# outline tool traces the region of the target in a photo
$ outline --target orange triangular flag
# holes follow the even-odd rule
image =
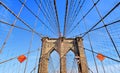
[[[17,58],[20,63],[21,63],[26,60],[26,56],[25,55],[21,55]]]
[[[98,53],[96,57],[101,61],[103,61],[105,58],[105,56],[99,53]]]

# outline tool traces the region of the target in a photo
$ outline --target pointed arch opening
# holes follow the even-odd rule
[[[60,58],[59,54],[56,50],[52,50],[49,56],[49,59],[48,64],[49,62],[48,67],[48,73],[60,73]]]
[[[78,69],[77,60],[75,59],[75,55],[73,51],[71,50],[69,50],[66,55],[66,63],[67,73],[78,73]]]

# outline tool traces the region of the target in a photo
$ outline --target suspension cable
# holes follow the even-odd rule
[[[115,59],[108,56],[104,55],[105,57],[116,62],[119,62],[120,64],[120,60]],[[86,50],[92,52],[96,54],[100,54],[99,53],[94,51],[93,49],[93,51],[86,48],[83,48]]]
[[[93,31],[100,29],[104,27],[105,27],[115,24],[120,22],[120,20],[117,20],[112,22],[99,27],[92,30]]]
[[[115,43],[108,29],[105,25],[104,19],[102,19],[102,16],[99,10],[97,9],[99,8],[95,5],[96,10],[99,16],[102,20],[101,20],[103,24],[105,27],[107,33],[115,49],[115,51],[116,51],[119,58],[120,60],[120,55]],[[94,0],[91,1],[94,3]],[[120,2],[119,3],[120,5]]]
[[[53,11],[51,13],[53,14],[50,14],[54,16],[53,17],[52,19],[54,19],[53,22],[55,22],[54,26],[59,27],[55,24],[57,24],[56,13],[55,15],[54,3],[52,4],[51,0],[47,0],[50,2],[48,2],[51,10],[49,11]],[[59,29],[57,27],[57,33]]]
[[[73,16],[74,16],[72,20],[73,20],[72,25],[76,19],[79,13],[81,10],[86,0],[83,0],[82,4],[80,5],[80,1],[78,7],[77,6],[78,10],[76,9],[76,11],[75,12],[77,12]],[[80,5],[80,6],[79,5]]]
[[[70,34],[80,23],[88,14],[92,11],[95,6],[96,5],[101,1],[99,0],[96,1],[98,2],[94,3],[94,4],[85,14],[75,25],[73,28],[74,29],[71,29],[68,33]]]
[[[48,2],[44,1],[45,5],[46,4],[45,8],[47,8],[47,11],[49,15],[50,20],[51,18],[51,24],[52,22],[51,26],[53,27],[54,31],[56,31],[56,33],[58,36],[59,38],[59,30],[57,24],[57,20],[54,6],[54,1],[51,5],[51,1],[49,0]],[[49,3],[50,1],[50,5]],[[52,0],[52,1],[53,1],[54,0]],[[50,11],[50,9],[51,9],[51,10]],[[53,17],[53,18],[52,19],[52,17]]]
[[[93,26],[81,37],[83,37],[87,34],[93,29],[104,19],[113,11],[120,5],[120,2],[116,4],[106,15],[101,18],[103,19],[101,19]]]
[[[68,27],[69,29],[69,25],[68,25],[70,21],[69,22],[70,18],[71,14],[70,16],[72,9],[74,0],[70,0],[70,3],[68,7],[68,13],[67,17],[66,26],[66,28],[67,26],[66,30],[69,30],[67,29]]]
[[[0,20],[0,23],[6,24],[6,25],[15,27],[19,29],[24,30],[29,32],[33,32],[32,31],[22,27],[10,24],[10,23],[3,21]]]
[[[105,27],[106,25],[106,27],[120,22],[120,20],[115,20],[117,21],[114,21],[105,25],[104,27],[104,25],[96,28],[92,29],[89,33],[93,31],[98,30]],[[85,34],[87,32],[83,32],[83,33],[76,35],[77,36]]]
[[[53,34],[55,34],[54,31],[52,31],[41,19],[29,8],[26,4],[24,5],[29,12],[33,15],[44,25],[45,25],[46,28],[50,30]],[[20,0],[18,1],[22,4],[24,3]]]
[[[96,61],[94,53],[92,52],[93,60],[94,58],[94,62],[96,69],[97,73],[100,73],[98,71],[98,67]],[[88,35],[88,39],[91,49],[93,51],[93,46],[90,38],[90,34],[88,32],[87,37]],[[83,22],[85,26],[86,31],[87,31],[87,27],[86,22],[84,17]],[[82,15],[82,12],[81,13]]]
[[[16,24],[17,20],[18,19],[15,19],[12,25],[13,25],[8,32],[8,33],[3,43],[1,48],[0,49],[0,53],[2,53],[2,51],[4,48],[12,32],[14,28],[13,26]],[[23,8],[26,1],[27,0],[24,0],[24,3],[23,3],[17,16],[18,17],[19,17],[21,13]]]
[[[103,70],[104,73],[106,73],[105,70],[102,60],[101,62]]]
[[[46,20],[49,22],[50,25],[51,25],[51,27],[54,27],[52,25],[54,21],[51,21],[50,17],[43,5],[43,9],[41,7],[42,6],[42,3],[41,0],[39,0],[40,1],[40,5],[38,3],[36,0],[34,0],[36,4],[41,9],[41,11],[43,14]],[[47,10],[48,10],[48,7],[47,7]],[[40,5],[41,5],[41,6]]]
[[[19,57],[17,56],[12,58],[2,61],[1,63],[0,61],[0,65],[1,64],[11,61]],[[34,50],[23,54],[24,55],[30,54],[40,50],[41,49],[36,49],[38,50]]]
[[[23,20],[19,17],[17,17],[17,15],[4,4],[1,2],[0,1],[0,5],[1,5],[6,9],[14,16],[18,19],[26,26],[33,32],[36,34],[40,35],[38,36],[42,38],[43,36],[44,35],[40,34],[34,30],[32,29],[34,28],[30,28],[32,27],[28,25],[30,24],[28,24]]]
[[[28,52],[30,52],[32,47],[32,45],[34,38],[34,32],[32,32],[32,34],[29,47],[28,50]],[[25,64],[24,73],[26,73],[26,71],[28,63],[29,58],[29,54],[28,53],[27,58],[28,58]],[[38,20],[37,17],[34,23],[34,30],[35,30],[37,23]],[[40,12],[40,7],[38,10],[37,16],[39,16]]]
[[[54,7],[56,16],[57,24],[58,32],[59,38],[61,36],[60,29],[60,27],[58,15],[56,3],[56,0],[54,0]]]
[[[39,62],[38,65],[37,65],[37,63],[39,59],[39,53],[40,53],[40,51],[37,52],[37,56],[36,56],[36,62],[35,62],[35,66],[37,66],[38,68]],[[35,73],[35,70],[34,70],[34,73]],[[35,68],[36,69],[36,68]]]
[[[83,1],[81,5],[80,6],[81,1],[82,0],[80,0],[78,5],[76,9],[74,14],[73,15],[72,20],[71,18],[72,21],[70,25],[71,25],[68,30],[71,30],[69,29],[72,28],[72,24],[73,25],[75,21],[78,16],[78,15],[82,8],[86,0]],[[69,32],[70,31],[68,31],[68,32]]]
[[[63,37],[65,37],[66,33],[66,24],[67,26],[66,22],[68,13],[68,0],[66,0],[66,6],[64,19],[64,26]]]
[[[67,30],[69,30],[70,27],[72,26],[71,23],[73,15],[75,12],[77,4],[77,0],[73,1],[73,2],[72,6],[69,6],[73,8],[70,9],[71,13],[70,11],[68,15],[70,17],[67,17],[67,21],[68,23],[67,24],[71,25],[65,29]],[[69,29],[67,29],[67,28],[68,28]]]

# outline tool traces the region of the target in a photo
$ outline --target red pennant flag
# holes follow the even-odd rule
[[[17,58],[20,63],[24,62],[26,60],[26,56],[25,55],[21,55]]]
[[[96,57],[101,61],[103,61],[105,58],[105,56],[99,53]]]

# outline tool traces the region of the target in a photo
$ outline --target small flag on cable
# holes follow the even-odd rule
[[[102,61],[106,58],[105,57],[103,54],[99,53],[98,53],[96,57],[101,61]]]
[[[19,55],[21,56],[17,56],[19,57],[17,58],[20,63],[24,62],[27,58],[26,57],[25,55]]]

